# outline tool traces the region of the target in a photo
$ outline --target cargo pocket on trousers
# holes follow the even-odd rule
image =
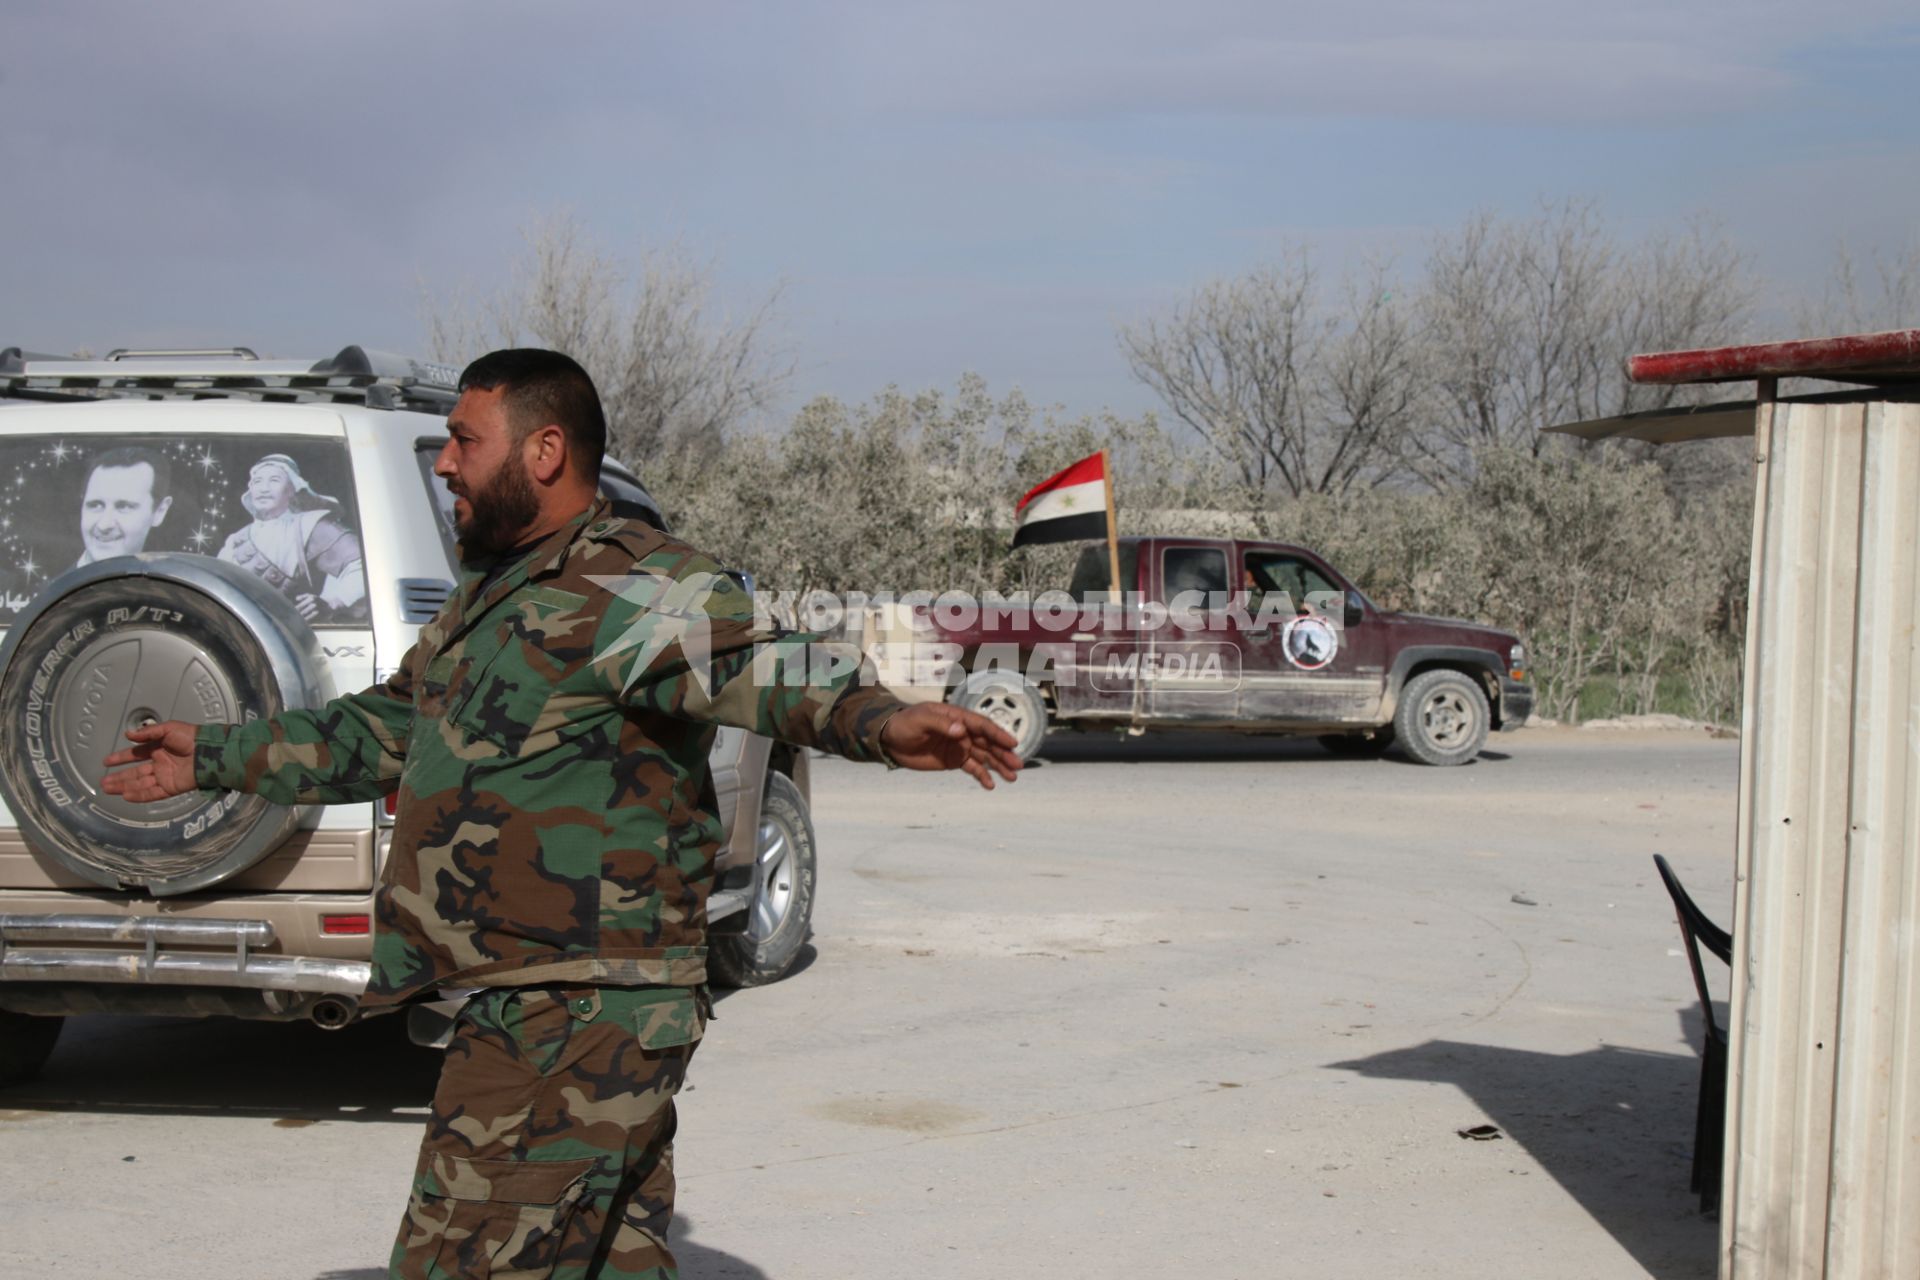
[[[679,1048],[697,1043],[704,1035],[705,1017],[701,999],[693,990],[685,988],[654,988],[632,993],[624,1013],[635,1031],[641,1048],[651,1053]]]
[[[423,1202],[440,1199],[444,1218],[436,1264],[430,1275],[469,1280],[513,1280],[520,1277],[546,1277],[553,1271],[573,1218],[585,1197],[595,1160],[520,1160],[438,1157],[433,1162],[442,1197],[422,1193]]]

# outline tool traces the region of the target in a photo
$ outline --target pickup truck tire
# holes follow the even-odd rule
[[[1046,703],[1039,689],[1017,673],[1000,670],[988,670],[969,677],[951,696],[954,705],[978,712],[1009,732],[1016,740],[1015,750],[1024,763],[1038,754],[1048,728]]]
[[[1490,712],[1485,692],[1474,678],[1456,670],[1438,669],[1421,673],[1408,681],[1403,689],[1395,712],[1394,735],[1408,756],[1420,763],[1437,766],[1462,764],[1477,756],[1490,729]]]
[[[1336,756],[1353,757],[1367,757],[1381,755],[1391,747],[1395,740],[1395,730],[1391,724],[1373,730],[1351,733],[1321,735],[1318,740],[1325,749]]]
[[[50,1055],[64,1024],[64,1018],[56,1016],[43,1016],[0,1010],[0,1087],[32,1079]]]
[[[816,840],[803,796],[791,779],[780,773],[770,771],[761,809],[752,895],[746,911],[746,925],[742,933],[711,936],[708,959],[710,976],[717,984],[730,987],[750,987],[775,982],[792,969],[809,937],[817,869]]]
[[[157,897],[192,892],[239,873],[278,847],[296,828],[300,810],[244,793],[198,791],[142,806],[102,792],[105,756],[126,744],[124,734],[131,727],[172,719],[199,723],[248,721],[317,700],[317,641],[286,600],[244,571],[204,557],[120,557],[71,571],[53,583],[11,628],[0,654],[0,788],[23,833],[39,850],[78,876],[110,889],[143,889]]]

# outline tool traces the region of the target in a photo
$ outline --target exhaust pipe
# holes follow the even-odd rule
[[[315,1002],[309,1010],[309,1017],[314,1024],[324,1030],[339,1030],[353,1021],[357,1013],[357,1002],[335,996],[326,996]]]

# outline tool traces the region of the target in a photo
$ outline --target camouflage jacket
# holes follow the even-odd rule
[[[756,629],[750,597],[711,560],[643,523],[613,516],[601,501],[489,582],[481,566],[465,568],[460,586],[386,683],[313,709],[290,711],[241,726],[203,726],[196,741],[196,780],[203,786],[253,791],[283,804],[370,800],[398,789],[395,831],[377,892],[370,1004],[403,1000],[437,986],[498,986],[553,982],[692,985],[705,981],[705,905],[723,832],[706,760],[719,723],[864,760],[884,760],[878,734],[899,705],[850,650],[804,634],[775,637]]]

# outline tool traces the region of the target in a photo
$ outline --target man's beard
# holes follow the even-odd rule
[[[457,525],[463,557],[480,558],[498,555],[513,548],[539,515],[538,499],[523,460],[516,455],[509,457],[483,489],[466,494],[469,511],[468,520]]]

